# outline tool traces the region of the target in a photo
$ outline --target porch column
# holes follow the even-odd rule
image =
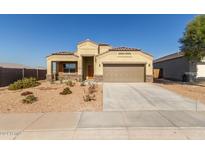
[[[56,65],[55,68],[56,66],[55,73],[59,73],[59,68],[60,62],[56,62]]]
[[[80,56],[77,63],[77,67],[78,71],[77,69],[78,75],[82,75],[83,73],[83,60],[82,56]]]
[[[47,60],[47,75],[46,76],[47,80],[52,80],[52,76],[53,68],[52,69],[53,65],[52,64],[53,62],[49,60]]]

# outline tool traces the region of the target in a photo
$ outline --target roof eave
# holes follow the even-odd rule
[[[71,56],[80,57],[78,55],[72,54],[52,54],[45,57],[47,58],[53,56]]]
[[[170,54],[166,56],[164,56],[155,60],[154,59],[154,63],[162,62],[165,61],[175,59],[180,58],[185,56],[184,52],[175,52],[177,53]]]
[[[172,58],[171,58],[160,60],[154,60],[154,63],[157,63],[166,61],[175,59],[180,58],[185,56],[183,55],[179,56],[176,57]]]

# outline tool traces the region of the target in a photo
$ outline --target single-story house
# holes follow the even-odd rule
[[[81,80],[94,79],[98,81],[113,82],[152,82],[153,76],[153,59],[152,55],[135,48],[121,47],[114,48],[108,44],[99,44],[88,39],[77,44],[77,51],[73,52],[69,52],[65,51],[57,52],[47,56],[47,80],[56,79],[74,79]]]
[[[205,58],[201,61],[200,62],[196,62],[188,60],[185,56],[184,52],[177,52],[160,58],[155,60],[154,61],[154,69],[159,69],[160,71],[160,77],[167,79],[173,80],[184,81],[191,81],[204,80],[205,78]]]

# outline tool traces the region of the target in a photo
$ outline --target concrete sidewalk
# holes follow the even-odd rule
[[[67,113],[38,113],[16,114],[0,114],[0,139],[205,139],[205,112],[200,112],[188,111],[184,112],[174,111],[149,111],[121,112],[87,112],[79,113],[81,112]]]

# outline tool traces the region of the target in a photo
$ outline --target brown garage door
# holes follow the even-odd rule
[[[103,80],[106,82],[144,82],[145,80],[145,68],[143,64],[142,65],[140,64],[104,64],[103,67]]]

